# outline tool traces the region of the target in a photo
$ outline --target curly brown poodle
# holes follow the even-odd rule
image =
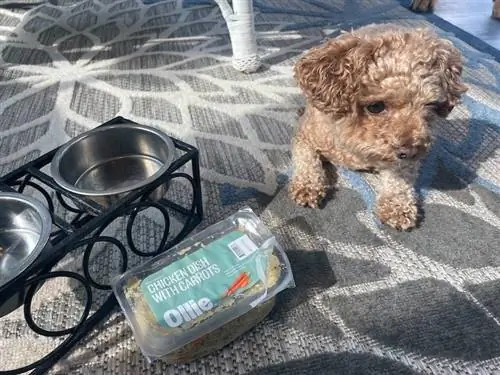
[[[432,30],[421,28],[405,28],[390,24],[366,26],[331,39],[305,53],[295,64],[294,74],[307,103],[292,142],[293,174],[289,187],[290,196],[297,204],[317,208],[326,195],[329,183],[324,162],[354,170],[374,172],[375,177],[374,188],[377,197],[376,214],[383,223],[399,230],[412,229],[418,222],[417,201],[414,186],[421,160],[429,149],[433,139],[433,120],[436,116],[447,117],[467,89],[462,82],[462,55],[450,41],[440,38]]]
[[[410,7],[412,10],[425,12],[432,11],[437,4],[439,0],[412,0]],[[492,15],[493,18],[500,19],[500,0],[493,0]],[[464,1],[462,0],[456,0],[459,1]]]

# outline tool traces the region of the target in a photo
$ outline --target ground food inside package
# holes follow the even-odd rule
[[[270,309],[263,309],[279,292],[294,285],[293,275],[286,255],[271,233],[250,209],[245,208],[226,219],[208,228],[148,262],[121,275],[113,284],[113,290],[132,328],[137,342],[145,356],[150,360],[165,357],[169,354],[210,334],[213,342],[219,334],[222,340],[228,341],[228,334],[223,328],[236,319],[253,326],[264,317],[258,316],[252,317],[252,313],[259,314],[268,313]]]

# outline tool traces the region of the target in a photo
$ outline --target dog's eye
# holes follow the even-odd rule
[[[445,101],[432,101],[434,102],[430,102],[424,105],[427,107],[430,108],[435,109],[443,107],[446,103]]]
[[[429,109],[438,115],[442,117],[446,117],[451,111],[453,108],[453,106],[448,105],[446,101],[435,101],[426,104],[425,107]]]
[[[367,111],[373,114],[378,114],[382,113],[385,109],[386,108],[384,102],[380,101],[372,103],[371,103],[366,106]]]

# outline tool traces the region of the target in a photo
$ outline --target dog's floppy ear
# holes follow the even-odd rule
[[[344,34],[308,51],[305,55],[298,60],[294,68],[294,74],[299,86],[313,106],[327,113],[335,112],[341,114],[350,112],[354,97],[359,89],[360,70],[364,59],[359,53],[355,53],[361,43],[360,39],[350,34]]]
[[[443,78],[442,83],[446,93],[446,104],[438,113],[441,117],[446,117],[459,102],[461,97],[468,89],[462,82],[462,73],[463,69],[462,56],[459,50],[448,40],[441,40],[440,48],[436,49],[438,55],[437,60],[439,63],[439,67]]]

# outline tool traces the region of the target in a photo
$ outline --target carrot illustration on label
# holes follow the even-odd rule
[[[238,290],[238,289],[246,287],[249,284],[250,278],[249,274],[247,272],[243,272],[237,277],[233,283],[227,290],[225,294],[225,298],[226,297],[232,294]]]

